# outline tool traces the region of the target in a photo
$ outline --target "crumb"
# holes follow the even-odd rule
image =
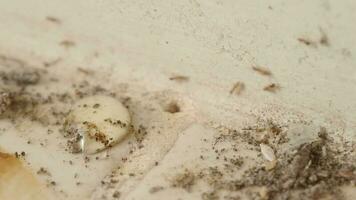
[[[271,71],[269,69],[262,67],[257,66],[253,66],[252,69],[257,72],[261,74],[261,75],[270,76],[272,75]]]
[[[274,93],[278,91],[279,89],[280,91],[280,86],[279,85],[275,83],[272,83],[268,85],[263,88],[264,91],[266,91]]]
[[[243,91],[245,88],[245,84],[242,82],[236,82],[233,86],[231,90],[230,89],[230,94],[235,94],[240,95]]]

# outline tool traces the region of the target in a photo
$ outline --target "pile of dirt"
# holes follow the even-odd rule
[[[294,152],[287,152],[279,156],[277,165],[272,169],[268,170],[264,167],[254,167],[246,171],[242,179],[240,180],[242,184],[241,188],[245,188],[255,186],[261,187],[262,186],[268,188],[268,195],[264,199],[319,199],[323,198],[342,199],[342,194],[339,190],[339,186],[352,184],[352,181],[356,181],[356,167],[354,162],[338,151],[338,147],[346,146],[335,142],[329,137],[323,128],[319,133],[319,138],[315,141],[308,143],[301,144]],[[353,148],[349,146],[349,152]]]
[[[337,142],[328,133],[325,128],[322,128],[314,134],[315,138],[299,144],[287,150],[281,150],[284,145],[293,142],[288,136],[288,125],[284,126],[269,121],[259,122],[255,125],[238,130],[233,130],[229,129],[221,132],[215,139],[212,145],[212,149],[216,156],[218,162],[200,170],[194,174],[189,171],[190,177],[194,177],[194,182],[189,182],[189,192],[195,183],[201,181],[207,184],[211,189],[201,194],[201,199],[208,200],[227,199],[232,200],[245,199],[278,200],[308,199],[312,200],[321,199],[344,199],[340,187],[343,186],[355,185],[356,179],[356,164],[354,148],[354,144]],[[254,160],[252,158],[252,164],[246,166],[245,161],[251,162],[251,156],[250,158],[239,155],[239,151],[243,148],[254,153],[260,157],[264,157],[260,143],[268,146],[272,151],[267,153],[272,153],[275,160],[269,160],[265,158]]]

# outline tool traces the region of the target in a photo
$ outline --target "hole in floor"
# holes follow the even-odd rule
[[[172,113],[172,114],[180,112],[181,110],[180,106],[175,102],[171,102],[164,107],[164,111],[169,112],[167,113]]]

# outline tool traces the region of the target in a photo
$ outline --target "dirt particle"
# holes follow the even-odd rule
[[[76,45],[74,41],[68,40],[64,40],[59,43],[59,44],[64,47],[66,48],[70,48],[75,46]]]
[[[189,81],[189,77],[180,75],[175,75],[177,76],[173,76],[168,79],[172,81],[180,82],[180,83]]]
[[[270,92],[275,93],[282,88],[277,84],[275,83],[272,83],[268,85],[263,88],[264,91],[266,91]]]
[[[56,186],[58,184],[54,181],[50,181],[48,186]]]
[[[262,75],[267,76],[271,76],[272,74],[272,73],[268,68],[257,66],[253,66],[252,69]]]
[[[308,46],[311,46],[316,47],[316,43],[313,41],[309,39],[305,38],[298,38],[298,41]]]
[[[219,197],[216,192],[217,191],[213,191],[211,192],[206,192],[202,193],[202,200],[218,200],[219,198]]]
[[[79,153],[83,151],[82,144],[83,136],[78,133],[78,129],[68,129],[67,132],[69,137],[70,137],[67,141],[67,147],[69,151],[69,152],[74,153]]]
[[[86,75],[93,75],[94,73],[94,71],[88,69],[84,69],[84,68],[79,67],[77,68],[78,72],[80,72]]]
[[[60,58],[55,59],[50,61],[47,61],[43,62],[43,66],[47,68],[54,66],[59,63],[62,59]]]
[[[46,19],[47,21],[57,24],[61,24],[61,20],[55,17],[51,16],[47,16]]]
[[[164,189],[164,187],[160,186],[155,186],[151,188],[150,189],[149,191],[151,194],[156,193]]]
[[[194,174],[190,171],[186,169],[183,173],[177,174],[173,179],[171,183],[173,184],[170,184],[174,187],[182,188],[189,192],[190,192],[192,187],[195,183],[195,178],[196,178]]]
[[[11,94],[8,92],[0,92],[0,115],[6,111],[10,106],[12,102]]]
[[[2,72],[0,73],[0,77],[4,83],[5,84],[15,84],[18,86],[22,86],[22,87],[30,85],[34,85],[38,83],[40,81],[41,77],[41,75],[40,70],[27,68],[29,69],[27,69],[15,70],[7,72]]]
[[[329,39],[326,33],[321,29],[320,28],[321,35],[321,39],[320,37],[319,43],[324,46],[329,46],[330,44],[329,43]]]
[[[119,191],[115,191],[113,195],[112,196],[113,198],[118,199],[120,198],[121,194]]]
[[[121,194],[119,191],[115,191],[113,194],[113,198],[118,199],[120,198]]]
[[[41,167],[37,172],[38,175],[44,175],[51,176],[51,175],[48,171],[48,170],[43,167]]]
[[[240,82],[237,82],[235,83],[230,91],[230,94],[234,94],[239,95],[245,90],[245,85],[244,83],[239,81]]]

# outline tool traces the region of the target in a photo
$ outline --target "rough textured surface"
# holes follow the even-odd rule
[[[308,1],[260,0],[214,0],[203,1],[195,0],[169,1],[113,0],[100,1],[94,0],[62,0],[25,2],[18,0],[0,1],[0,83],[0,146],[4,152],[12,153],[25,151],[26,155],[25,165],[42,185],[57,198],[70,199],[166,199],[171,196],[177,199],[251,199],[280,197],[282,186],[271,173],[282,174],[289,170],[297,171],[301,178],[296,181],[304,181],[299,169],[304,167],[307,175],[320,168],[319,163],[345,167],[345,171],[329,175],[335,188],[329,189],[330,182],[306,189],[300,194],[312,199],[314,193],[323,198],[333,198],[333,193],[317,194],[326,189],[339,192],[347,199],[355,199],[352,162],[354,157],[356,118],[356,48],[355,26],[351,26],[356,19],[356,3],[352,0],[337,1],[319,0]],[[114,148],[96,155],[74,155],[65,150],[66,140],[61,134],[64,117],[75,102],[84,97],[93,95],[111,95],[129,108],[134,128],[130,136]],[[332,160],[315,160],[314,154],[320,155],[320,148],[306,148],[318,138],[319,127],[325,127],[330,138],[326,146],[332,150]],[[260,152],[259,143],[267,144],[273,148],[278,162],[266,162]],[[295,169],[284,168],[291,161],[298,163],[316,161],[316,165],[293,165]],[[306,181],[324,182],[322,173]],[[298,193],[289,185],[286,190]],[[56,185],[47,185],[54,180]],[[51,176],[43,172],[44,168]]]

